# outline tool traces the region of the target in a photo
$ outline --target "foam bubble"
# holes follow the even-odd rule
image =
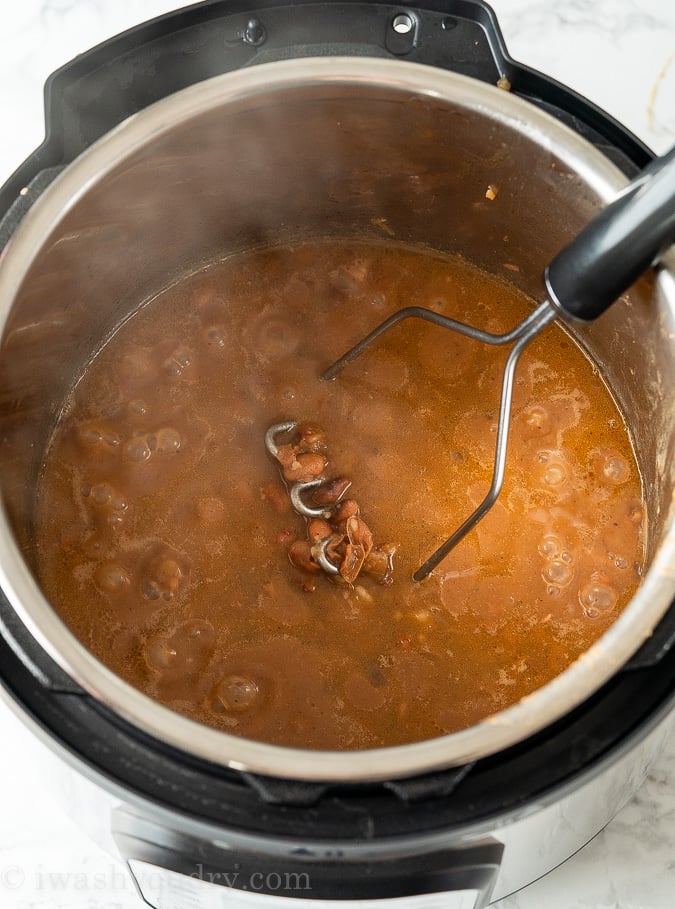
[[[119,512],[125,512],[128,508],[128,502],[123,495],[118,493],[114,492],[111,496],[109,504],[112,509]]]
[[[532,405],[523,410],[523,416],[527,432],[530,436],[543,435],[547,433],[551,427],[551,421],[549,412],[547,408],[541,405]]]
[[[273,360],[289,356],[295,352],[300,343],[300,334],[294,327],[281,318],[265,316],[259,321],[254,330],[254,342],[258,355],[264,360]]]
[[[184,585],[187,579],[186,572],[177,561],[171,558],[163,558],[155,561],[143,582],[142,590],[145,597],[152,600],[162,597],[166,600],[172,599]]]
[[[174,427],[165,427],[158,430],[155,434],[157,450],[163,453],[170,453],[178,451],[181,447],[182,441],[180,433]]]
[[[177,657],[177,652],[170,642],[162,638],[156,638],[149,642],[145,649],[145,655],[146,661],[151,668],[160,671],[167,669],[174,663]]]
[[[579,594],[579,601],[587,615],[594,616],[612,610],[616,604],[617,600],[617,594],[614,588],[608,584],[592,581],[580,589]]]
[[[89,455],[106,457],[112,454],[111,450],[117,447],[122,440],[118,432],[103,420],[91,420],[79,425],[77,429],[77,440]]]
[[[226,345],[226,332],[223,326],[219,325],[212,325],[205,330],[204,337],[208,346],[214,349],[223,349]]]
[[[630,467],[626,459],[618,454],[612,454],[606,458],[602,468],[602,472],[605,479],[616,485],[620,485],[626,482],[630,476]]]
[[[112,487],[107,484],[103,483],[94,485],[91,489],[89,496],[96,505],[103,506],[109,503],[112,497],[113,493]]]
[[[115,561],[106,561],[98,565],[94,573],[94,580],[99,589],[106,593],[114,594],[122,592],[130,583],[130,577],[128,572],[124,566]]]
[[[558,559],[553,559],[545,567],[543,573],[543,579],[557,586],[564,586],[570,583],[574,574],[573,570],[570,565]]]
[[[148,407],[145,401],[141,399],[134,399],[129,402],[128,408],[129,413],[135,416],[142,416],[146,415],[148,411]]]
[[[259,687],[253,679],[238,675],[228,675],[216,685],[214,709],[220,708],[235,713],[245,712],[253,707],[259,698]]]
[[[543,477],[544,481],[547,485],[556,486],[561,484],[566,478],[566,471],[562,465],[553,463],[549,465],[545,471]]]
[[[124,454],[127,459],[133,462],[140,463],[146,461],[151,457],[152,451],[145,436],[140,436],[130,439],[126,444],[124,450]]]
[[[190,350],[185,347],[179,347],[164,361],[163,366],[164,371],[168,376],[176,378],[182,375],[184,371],[192,365],[193,361],[193,356]]]
[[[562,547],[562,541],[556,534],[546,534],[542,540],[538,547],[540,554],[548,558],[556,557],[561,553]]]

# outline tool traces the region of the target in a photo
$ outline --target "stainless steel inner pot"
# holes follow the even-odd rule
[[[114,676],[73,637],[44,598],[36,582],[32,514],[44,450],[66,394],[104,339],[147,298],[182,274],[208,262],[257,245],[322,237],[377,238],[454,252],[518,284],[535,299],[542,297],[541,271],[549,259],[626,180],[608,160],[571,130],[517,97],[474,80],[420,65],[380,59],[320,58],[269,64],[208,80],[169,97],[124,122],[71,164],[31,209],[0,258],[0,484],[5,507],[0,519],[0,584],[33,636],[84,689],[140,728],[180,749],[238,769],[302,779],[371,780],[407,776],[480,758],[521,740],[571,710],[613,675],[648,636],[671,603],[675,587],[674,487],[675,283],[672,264],[643,279],[595,324],[574,330],[576,338],[595,358],[631,425],[647,491],[650,566],[638,594],[605,636],[560,676],[518,704],[464,731],[413,745],[356,752],[321,752],[284,748],[241,739],[195,723],[159,705]],[[499,188],[494,202],[484,197],[489,184]],[[519,272],[505,271],[505,263],[517,263]]]

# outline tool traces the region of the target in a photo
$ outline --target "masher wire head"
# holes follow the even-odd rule
[[[496,501],[503,487],[510,422],[511,403],[516,365],[523,350],[546,326],[556,319],[558,312],[549,300],[545,300],[527,317],[507,333],[499,334],[487,332],[421,307],[409,307],[399,310],[381,323],[322,373],[321,378],[325,380],[334,379],[346,365],[355,360],[370,347],[372,343],[393,326],[408,318],[417,318],[492,346],[513,345],[506,360],[502,381],[493,470],[491,485],[484,499],[468,517],[429,557],[413,574],[413,580],[420,581],[426,578],[430,573],[488,512]]]

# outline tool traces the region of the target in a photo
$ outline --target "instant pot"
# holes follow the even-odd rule
[[[101,45],[56,72],[46,83],[46,140],[0,190],[0,425],[0,478],[4,507],[0,528],[0,679],[6,700],[42,742],[67,785],[76,817],[101,843],[122,853],[146,903],[158,909],[282,905],[290,900],[363,901],[403,898],[412,906],[479,907],[519,889],[559,864],[596,834],[635,791],[673,726],[675,687],[674,376],[675,286],[671,261],[643,279],[596,324],[574,332],[578,342],[592,354],[628,416],[644,478],[650,535],[647,572],[637,595],[603,638],[558,678],[517,705],[467,730],[414,746],[328,754],[248,742],[196,724],[150,701],[111,674],[77,642],[45,601],[36,582],[32,513],[42,454],[68,389],[102,341],[144,299],[187,270],[239,249],[321,235],[382,239],[382,228],[397,241],[459,252],[492,271],[506,261],[520,264],[510,278],[535,298],[542,294],[541,272],[550,257],[653,156],[634,136],[584,98],[509,58],[492,10],[476,0],[437,0],[400,6],[382,2],[268,2],[206,2],[154,20]],[[484,197],[491,184],[499,185],[499,206]]]

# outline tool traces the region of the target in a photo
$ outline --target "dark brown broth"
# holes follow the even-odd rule
[[[80,640],[119,676],[170,707],[201,722],[251,738],[293,746],[334,749],[362,748],[416,741],[463,728],[519,700],[560,673],[610,626],[637,588],[643,559],[643,509],[639,477],[623,420],[591,363],[558,327],[551,327],[528,349],[518,369],[505,491],[494,509],[423,584],[413,584],[410,574],[480,501],[489,486],[503,354],[419,321],[401,323],[332,383],[319,381],[321,371],[385,316],[404,305],[423,305],[495,332],[510,328],[531,309],[531,302],[512,286],[461,261],[390,246],[326,242],[247,253],[222,262],[169,288],[125,323],[95,359],[77,386],[51,443],[39,492],[38,527],[42,584],[52,603]],[[328,432],[332,474],[349,474],[363,515],[379,542],[397,543],[394,585],[388,589],[361,575],[352,589],[338,588],[321,574],[311,594],[302,589],[308,578],[288,563],[288,540],[305,537],[304,520],[291,511],[276,465],[265,452],[263,437],[268,425],[286,419],[315,422]]]

